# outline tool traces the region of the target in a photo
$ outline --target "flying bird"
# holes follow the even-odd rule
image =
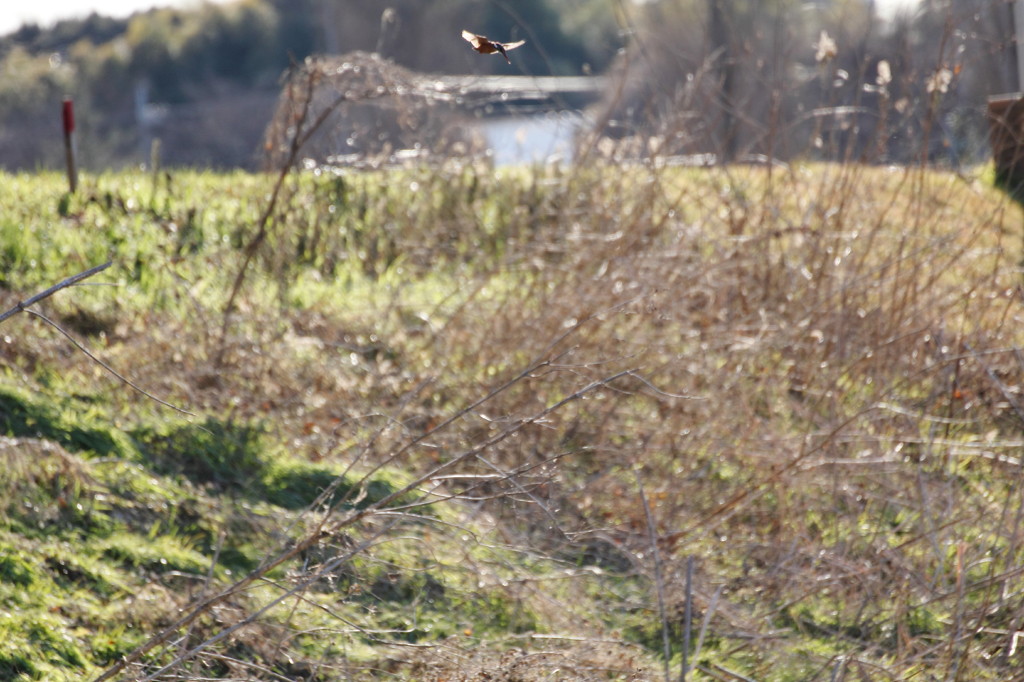
[[[478,53],[485,54],[491,54],[500,52],[509,64],[511,63],[506,51],[517,48],[525,44],[524,40],[511,43],[503,43],[491,40],[484,36],[475,34],[466,30],[462,30],[462,37],[469,42]]]

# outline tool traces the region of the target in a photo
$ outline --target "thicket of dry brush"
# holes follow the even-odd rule
[[[210,365],[217,336],[185,323],[174,338],[126,339],[126,354],[146,385],[161,386],[195,409],[261,418],[297,454],[367,472],[386,465],[407,472],[410,497],[378,499],[370,509],[307,512],[304,536],[277,558],[293,561],[332,536],[349,538],[279,588],[248,603],[250,615],[272,601],[336,608],[337,594],[316,592],[320,580],[399,532],[418,537],[430,560],[393,569],[397,576],[462,574],[502,588],[505,598],[531,616],[514,631],[644,644],[646,655],[617,654],[604,666],[620,674],[662,652],[663,628],[678,663],[686,560],[695,558],[693,647],[703,642],[696,664],[711,678],[736,672],[771,679],[781,671],[805,679],[904,678],[912,674],[1001,678],[1018,669],[1022,611],[1021,384],[1018,208],[982,182],[930,171],[821,165],[784,168],[675,169],[594,167],[499,173],[468,166],[373,174],[295,178],[252,291],[244,291],[220,366]],[[253,291],[275,286],[300,291],[308,280],[335,277],[345,263],[357,263],[373,283],[299,293],[303,307],[267,308]],[[448,640],[426,658],[417,648],[396,657],[442,677],[479,670],[461,657],[469,644]],[[447,554],[467,540],[553,561],[564,573],[537,575],[513,560]],[[423,503],[450,510],[437,522],[385,509],[397,498],[407,514]],[[537,656],[535,673],[590,655],[560,648],[556,662]],[[317,239],[316,256],[301,267],[281,255],[299,253]],[[395,180],[420,188],[393,201]],[[199,659],[218,649],[216,640],[190,650]],[[530,653],[538,643],[515,634],[513,641]],[[620,586],[631,575],[647,588]],[[263,631],[273,642],[293,636]],[[222,607],[200,602],[199,614]]]

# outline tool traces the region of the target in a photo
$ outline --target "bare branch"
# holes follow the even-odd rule
[[[72,343],[76,348],[119,380],[131,388],[148,398],[162,405],[185,415],[195,417],[194,413],[174,405],[150,393],[115,370],[109,365],[88,350],[68,332],[55,322],[39,312],[32,310],[25,310],[28,314],[36,316],[54,328]]]
[[[0,322],[4,321],[8,318],[20,312],[27,312],[28,307],[54,294],[62,289],[75,285],[87,278],[92,276],[106,269],[112,265],[112,260],[106,263],[92,268],[68,278],[56,285],[32,297],[26,301],[20,302],[12,308],[0,315]]]
[[[246,589],[253,583],[261,580],[271,571],[315,544],[322,537],[332,535],[371,515],[378,514],[400,499],[438,476],[444,475],[458,464],[467,461],[568,404],[635,371],[626,370],[602,379],[596,380],[552,404],[530,417],[519,419],[503,431],[466,450],[417,478],[405,486],[363,508],[353,509],[329,525],[326,518],[311,533],[282,552],[266,561],[249,574],[217,593],[195,602],[186,613],[100,674],[92,682],[101,682],[112,678],[158,645],[171,639],[176,632],[189,625],[215,605]],[[285,599],[306,589],[318,576],[314,576],[299,583],[295,588],[275,599],[246,618],[190,650],[181,654],[146,680],[153,679],[239,629],[253,622]],[[404,515],[389,520],[385,527],[346,554],[338,557],[324,565],[319,573],[325,573],[346,562],[363,551],[395,525]],[[514,381],[523,380],[525,372]]]
[[[51,296],[61,290],[76,285],[86,279],[110,267],[114,261],[108,262],[94,267],[70,277],[24,301],[20,302],[0,316],[0,323],[21,311],[37,317],[58,331],[73,344],[76,348],[119,380],[141,394],[162,405],[183,414],[195,417],[195,414],[161,399],[145,390],[118,372],[87,349],[68,332],[55,322],[38,311],[33,310],[29,307]]]

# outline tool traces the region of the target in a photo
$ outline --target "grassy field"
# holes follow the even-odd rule
[[[0,311],[82,270],[112,260],[112,268],[2,323],[0,383],[0,677],[7,679],[242,679],[677,679],[687,663],[693,680],[1006,680],[1024,675],[1024,581],[1022,213],[981,171],[974,175],[850,165],[696,169],[590,165],[558,169],[493,169],[472,165],[366,172],[291,174],[272,206],[274,176],[185,172],[93,175],[69,198],[58,174],[0,175]]]

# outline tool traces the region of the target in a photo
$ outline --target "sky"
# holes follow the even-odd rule
[[[157,6],[186,6],[192,4],[198,4],[200,0],[105,0],[101,2],[85,0],[31,0],[27,2],[16,0],[4,0],[5,9],[0,10],[0,34],[5,34],[15,30],[25,22],[32,21],[44,26],[49,25],[61,19],[86,16],[94,11],[105,15],[117,17],[127,16],[134,12]],[[876,0],[876,7],[883,16],[890,15],[899,8],[916,5],[919,0]],[[216,2],[224,2],[228,0],[212,0]]]

